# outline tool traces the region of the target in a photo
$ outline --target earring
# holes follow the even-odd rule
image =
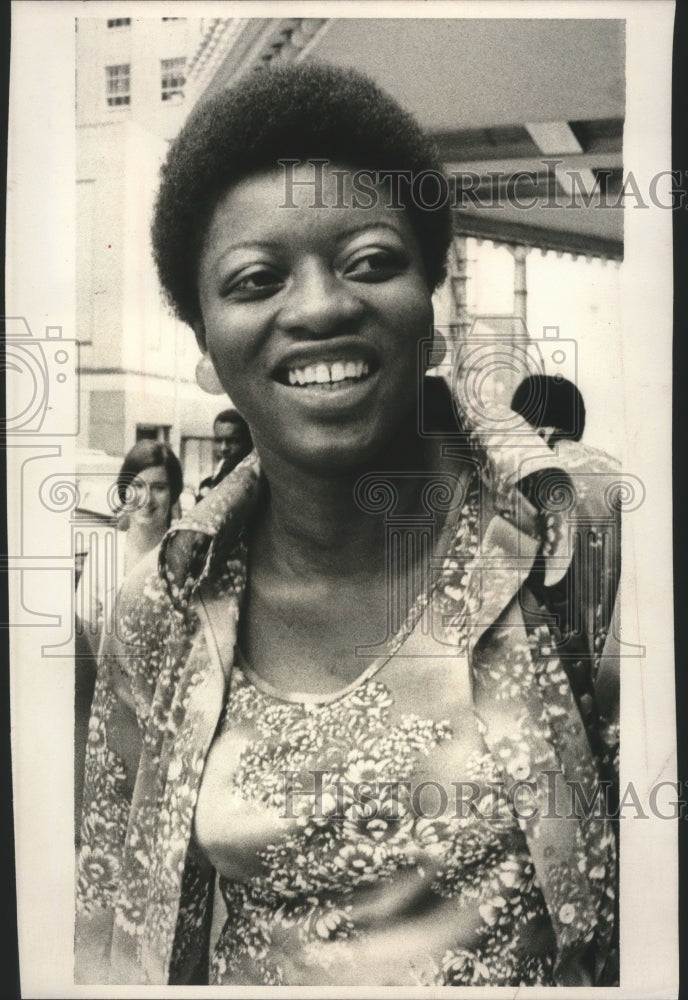
[[[433,338],[428,360],[429,362],[428,367],[440,367],[446,360],[448,349],[447,339],[443,333],[438,327],[433,327]]]
[[[222,395],[225,391],[220,382],[213,364],[208,354],[203,354],[196,367],[195,376],[198,385],[206,393],[214,395]]]

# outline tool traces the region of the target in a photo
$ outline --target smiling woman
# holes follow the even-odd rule
[[[194,323],[200,346],[210,354],[221,382],[246,418],[263,462],[276,458],[315,469],[355,467],[378,456],[405,423],[415,420],[418,342],[432,333],[432,306],[421,251],[406,213],[385,207],[383,201],[367,209],[352,206],[351,172],[333,163],[320,179],[325,206],[313,206],[312,167],[306,162],[296,175],[299,186],[295,210],[284,208],[284,173],[280,170],[239,180],[220,201],[211,218],[199,264],[198,288],[201,317]],[[338,192],[351,206],[344,212],[326,207]]]
[[[119,513],[120,528],[127,531],[123,555],[122,577],[130,572],[147,553],[158,545],[171,522],[173,509],[177,503],[183,487],[183,475],[180,463],[175,454],[164,444],[144,439],[136,444],[126,455],[116,480],[116,493],[121,506]]]
[[[94,652],[99,648],[103,627],[111,628],[115,602],[124,579],[148,553],[158,545],[170,524],[183,488],[183,473],[178,459],[169,447],[161,443],[145,439],[140,441],[126,454],[114,484],[115,499],[111,509],[116,516],[119,530],[125,533],[122,542],[115,545],[113,566],[106,560],[94,561],[92,573],[80,578],[76,590],[81,621],[87,623]]]
[[[615,835],[606,819],[575,812],[565,791],[572,781],[591,802],[599,779],[613,781],[616,753],[614,665],[607,643],[619,570],[613,462],[569,441],[555,454],[518,416],[468,407],[462,394],[471,374],[456,370],[455,395],[423,369],[432,335],[432,292],[442,280],[452,224],[446,204],[430,210],[414,196],[420,175],[440,169],[419,126],[369,79],[313,63],[267,70],[214,97],[191,115],[164,165],[153,230],[158,273],[175,310],[190,326],[250,429],[256,449],[184,519],[170,527],[159,550],[127,581],[120,601],[119,630],[102,657],[90,728],[78,886],[77,977],[84,982],[255,985],[586,985],[615,982]]]

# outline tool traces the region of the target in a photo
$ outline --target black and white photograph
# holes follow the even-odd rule
[[[12,759],[21,996],[193,996],[437,996],[439,987],[459,987],[461,996],[675,997],[678,989],[677,828],[688,808],[676,776],[671,529],[672,212],[682,195],[669,148],[673,4],[668,2],[199,3],[38,1],[13,4],[9,126],[6,353]]]

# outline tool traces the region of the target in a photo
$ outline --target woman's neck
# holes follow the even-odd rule
[[[387,515],[410,517],[425,511],[422,501],[422,492],[427,480],[442,467],[439,449],[432,440],[419,438],[415,433],[409,436],[400,434],[396,444],[363,467],[325,475],[294,466],[273,453],[261,451],[261,464],[269,486],[269,495],[263,513],[256,525],[257,536],[270,543],[265,548],[274,554],[275,566],[303,574],[313,573],[337,576],[360,573],[372,574],[384,567],[386,555],[386,532],[382,529]],[[367,473],[374,476],[367,493],[370,504],[368,508],[356,490],[356,483]],[[375,505],[375,485],[379,485],[378,497],[389,497],[389,505],[382,511],[371,510]]]
[[[125,572],[129,573],[139,561],[161,541],[160,529],[154,525],[140,525],[134,521],[126,532],[125,553]]]

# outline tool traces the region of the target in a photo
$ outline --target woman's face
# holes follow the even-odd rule
[[[162,536],[168,525],[171,503],[170,489],[165,468],[161,466],[155,466],[144,469],[137,474],[131,485],[136,494],[131,515],[131,523],[150,530],[159,530]]]
[[[197,333],[201,347],[207,347],[226,392],[248,421],[260,455],[270,452],[302,467],[325,472],[353,468],[374,458],[414,411],[418,395],[418,340],[431,335],[433,312],[419,247],[405,211],[386,208],[382,196],[373,207],[352,207],[351,172],[326,168],[321,201],[328,207],[314,207],[313,168],[308,164],[296,169],[294,179],[311,182],[290,189],[296,208],[285,207],[285,179],[280,171],[256,175],[235,184],[218,203],[210,222],[199,266],[199,295],[202,317]]]

